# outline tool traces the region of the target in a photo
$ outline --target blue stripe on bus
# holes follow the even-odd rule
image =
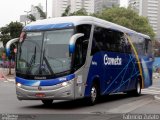
[[[120,92],[116,90],[118,90],[126,83],[132,78],[139,75],[139,71],[136,72],[136,73],[131,76],[131,77],[126,80],[125,81],[125,82],[118,87],[118,88],[111,92],[111,93]]]
[[[70,74],[70,75],[58,78],[54,79],[40,80],[29,80],[18,77],[16,77],[16,81],[17,83],[21,83],[22,85],[29,86],[51,86],[62,83],[63,82],[69,81],[75,78],[75,74]]]
[[[61,29],[73,27],[73,23],[61,23],[57,24],[53,24],[39,25],[31,25],[24,27],[23,31],[33,31],[46,30],[57,29]]]

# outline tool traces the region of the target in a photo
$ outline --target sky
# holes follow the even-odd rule
[[[23,11],[30,11],[31,7],[31,5],[35,5],[35,6],[39,4],[37,3],[41,3],[43,7],[44,5],[44,10],[46,9],[45,7],[46,3],[45,1],[47,0],[2,0],[0,4],[0,27],[2,27],[6,25],[7,24],[8,24],[12,21],[19,21],[20,17],[20,15],[22,15],[27,14]],[[48,17],[52,17],[52,0],[48,0]],[[127,1],[129,0],[120,0],[121,2],[121,6],[127,6]]]

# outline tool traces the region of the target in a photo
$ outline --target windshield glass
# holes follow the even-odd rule
[[[34,75],[55,75],[59,73],[64,73],[62,72],[70,71],[71,67],[71,58],[69,54],[69,41],[71,37],[73,34],[73,29],[67,29],[63,30],[46,31],[42,32],[27,32],[26,34],[26,38],[20,43],[19,44],[17,58],[17,73],[21,74]]]

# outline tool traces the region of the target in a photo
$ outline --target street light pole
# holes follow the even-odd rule
[[[47,0],[46,1],[46,19],[47,17],[47,6],[48,8],[47,4]]]
[[[23,11],[25,12],[27,16],[26,15],[26,20],[25,25],[28,24],[28,13],[32,12],[30,11]]]

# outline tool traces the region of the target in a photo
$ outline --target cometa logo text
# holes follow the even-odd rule
[[[115,58],[108,57],[108,55],[106,53],[104,56],[104,64],[107,65],[122,65],[122,58],[118,58],[120,57],[118,56]]]

